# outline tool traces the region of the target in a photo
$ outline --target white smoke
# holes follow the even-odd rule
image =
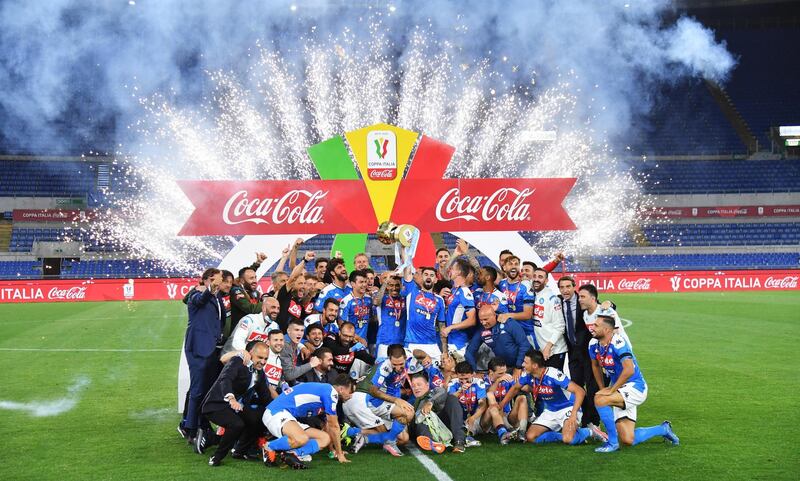
[[[413,34],[420,26],[453,46],[454,64],[470,64],[488,58],[490,69],[500,74],[489,80],[496,88],[532,77],[548,86],[567,75],[582,99],[574,113],[576,119],[593,117],[596,133],[615,139],[629,131],[632,117],[646,112],[651,102],[651,83],[691,75],[723,80],[735,62],[722,44],[716,42],[712,32],[690,18],[680,18],[674,25],[663,25],[664,15],[672,12],[669,1],[521,0],[499,2],[457,1],[333,2],[316,1],[222,2],[215,0],[104,1],[82,0],[52,0],[45,2],[6,0],[0,4],[0,114],[1,135],[22,144],[63,144],[67,148],[92,144],[101,129],[111,129],[124,144],[132,141],[125,126],[141,118],[138,98],[161,92],[180,105],[195,105],[210,89],[204,70],[243,73],[258,63],[257,42],[289,59],[300,59],[307,38],[322,42],[347,30],[351,42],[339,45],[344,51],[385,34],[397,51],[387,53],[390,64],[407,55]],[[295,74],[303,76],[302,65],[296,65]],[[380,19],[380,25],[363,19]]]
[[[173,181],[183,178],[213,179],[310,178],[314,171],[303,149],[335,134],[383,121],[443,140],[458,148],[446,175],[453,177],[495,176],[580,177],[566,204],[579,229],[572,233],[542,233],[537,244],[563,247],[575,253],[594,253],[611,242],[635,220],[637,205],[644,201],[632,176],[622,166],[616,145],[623,145],[650,109],[657,86],[690,76],[724,81],[735,61],[709,30],[686,16],[668,24],[673,15],[669,1],[519,0],[500,2],[471,1],[329,2],[221,2],[214,0],[169,0],[109,3],[84,0],[59,0],[33,6],[23,0],[5,0],[0,7],[0,126],[2,137],[21,143],[46,140],[70,148],[102,138],[102,128],[115,132],[118,156],[128,156],[137,167],[136,183],[145,186],[132,201],[121,201],[103,227],[134,254],[168,260],[173,267],[196,267],[197,260],[219,258],[230,246],[230,239],[174,238],[192,208]],[[549,143],[523,142],[523,132],[556,130],[558,140]]]
[[[47,417],[59,415],[69,411],[76,406],[80,398],[80,394],[90,383],[90,379],[85,376],[80,376],[75,381],[68,389],[65,397],[47,401],[39,401],[21,402],[5,400],[0,400],[0,409],[26,412],[30,415],[36,417]]]

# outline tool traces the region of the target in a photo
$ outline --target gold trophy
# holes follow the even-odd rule
[[[384,221],[379,226],[377,232],[377,237],[380,242],[387,245],[395,244],[395,256],[397,260],[402,260],[396,269],[396,273],[402,274],[405,267],[410,267],[412,274],[415,270],[413,264],[413,260],[419,239],[420,235],[420,230],[411,225],[405,224],[398,225],[390,221]]]

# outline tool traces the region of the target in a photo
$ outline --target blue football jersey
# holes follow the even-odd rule
[[[533,304],[534,300],[530,297],[530,287],[527,283],[522,281],[515,283],[511,283],[506,279],[502,279],[498,285],[498,290],[505,294],[508,307],[508,311],[513,313],[522,312],[526,303]]]
[[[408,377],[408,371],[409,359],[406,363],[402,371],[400,372],[395,371],[391,363],[390,359],[385,359],[377,366],[371,380],[372,385],[376,386],[380,390],[391,396],[397,397],[401,397],[401,390]],[[370,402],[376,407],[385,401],[374,397]]]
[[[458,288],[454,288],[449,298],[446,314],[446,325],[449,326],[461,323],[466,319],[468,313],[475,309],[474,299],[470,290],[463,286]],[[448,336],[448,345],[453,346],[458,349],[465,347],[469,343],[470,330],[452,330]]]
[[[289,388],[272,401],[268,406],[269,411],[275,414],[281,411],[287,411],[296,418],[300,418],[314,416],[322,414],[335,415],[338,401],[338,394],[331,384],[315,383],[302,383],[290,388]]]
[[[368,327],[372,312],[372,298],[366,295],[359,298],[355,297],[350,293],[341,299],[340,312],[340,319],[343,321],[348,321],[354,324],[355,328],[355,334],[366,340]]]
[[[505,313],[509,312],[509,308],[506,296],[504,293],[497,289],[491,292],[486,292],[481,288],[477,288],[473,293],[476,310],[479,310],[485,304],[492,305],[496,304],[495,313]]]
[[[462,386],[461,382],[457,379],[451,381],[448,391],[451,394],[456,395],[463,409],[465,419],[475,413],[481,400],[486,398],[486,391],[487,387],[482,379],[478,378],[474,378],[467,388],[458,393]]]
[[[630,345],[622,335],[614,334],[608,346],[603,347],[597,339],[592,339],[588,347],[590,359],[595,359],[610,379],[612,385],[616,382],[623,370],[623,360],[628,357],[633,361],[634,367],[634,372],[627,382],[632,383],[640,391],[644,391],[646,383],[640,370],[636,359],[632,352]]]
[[[565,374],[556,368],[548,367],[541,378],[535,377],[528,373],[523,374],[519,379],[520,386],[529,386],[531,394],[537,399],[542,401],[546,410],[555,411],[570,407],[574,404],[574,395],[566,389],[571,381]]]
[[[347,284],[343,289],[332,283],[325,286],[320,292],[314,304],[314,310],[321,313],[323,310],[325,301],[329,298],[334,298],[340,301],[346,296],[352,292],[352,288]]]
[[[376,315],[379,323],[377,337],[377,344],[401,344],[404,342],[406,326],[405,298],[401,297],[395,298],[386,293],[377,309]]]
[[[401,295],[405,298],[406,316],[406,328],[404,344],[407,346],[411,344],[439,344],[439,338],[436,328],[437,323],[444,322],[445,318],[445,307],[443,298],[431,292],[421,290],[415,281],[404,281]]]
[[[506,380],[499,382],[495,391],[493,394],[498,404],[502,401],[510,389],[517,383],[512,379],[510,380]],[[484,375],[484,382],[488,390],[493,384],[489,379],[488,375]],[[511,409],[512,402],[511,401],[505,405],[503,409],[504,413],[506,414],[510,413]]]

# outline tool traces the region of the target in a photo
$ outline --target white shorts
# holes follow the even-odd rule
[[[406,348],[409,355],[412,355],[413,350],[418,349],[423,351],[430,356],[433,362],[437,367],[440,365],[442,353],[439,345],[435,344],[418,344],[410,343]]]
[[[637,417],[637,407],[643,403],[647,397],[648,389],[646,385],[643,392],[638,390],[631,381],[625,384],[618,389],[618,392],[622,395],[625,402],[625,408],[613,407],[614,416],[615,422],[626,417],[636,423]]]
[[[552,431],[557,432],[561,431],[564,423],[570,416],[572,413],[572,406],[556,411],[544,410],[539,416],[532,420],[532,424],[540,425],[546,427]],[[582,411],[579,410],[576,418],[579,425],[582,418]]]
[[[491,420],[489,423],[489,427],[485,428],[481,425],[480,419],[476,419],[471,426],[467,424],[466,428],[473,434],[486,434],[495,433],[495,427],[491,425]],[[508,420],[507,416],[504,412],[502,416],[504,425],[510,431],[513,427]]]
[[[394,403],[384,402],[377,406],[374,406],[368,402],[368,394],[361,392],[355,392],[349,400],[343,404],[343,410],[348,419],[352,421],[357,427],[364,429],[370,429],[375,428],[383,424],[387,429],[391,428],[393,422],[391,416],[391,412],[394,407]]]
[[[296,418],[290,413],[284,410],[274,414],[268,409],[266,409],[262,417],[262,421],[270,433],[277,438],[283,437],[282,429],[285,424],[291,421],[297,422]],[[309,426],[303,423],[297,423],[305,430],[309,428]]]

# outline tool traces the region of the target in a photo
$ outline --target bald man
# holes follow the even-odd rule
[[[473,369],[477,369],[477,355],[482,344],[490,348],[494,355],[501,358],[518,373],[521,368],[525,353],[530,346],[522,328],[515,320],[510,319],[503,323],[498,323],[496,314],[492,305],[485,304],[480,308],[478,316],[481,327],[472,337],[467,347],[465,358],[472,365]]]
[[[262,430],[261,417],[264,408],[272,399],[266,379],[264,368],[269,351],[267,345],[261,342],[255,342],[249,351],[233,356],[226,365],[206,395],[202,407],[202,413],[214,423],[226,429],[214,454],[207,463],[211,466],[218,466],[238,439],[244,445],[250,445]]]
[[[268,342],[269,332],[279,328],[277,321],[280,310],[280,306],[279,302],[276,298],[264,296],[263,300],[261,313],[255,314],[250,314],[242,318],[227,341],[223,348],[221,359],[224,364],[230,357],[229,353],[244,350],[247,344],[252,341]]]

